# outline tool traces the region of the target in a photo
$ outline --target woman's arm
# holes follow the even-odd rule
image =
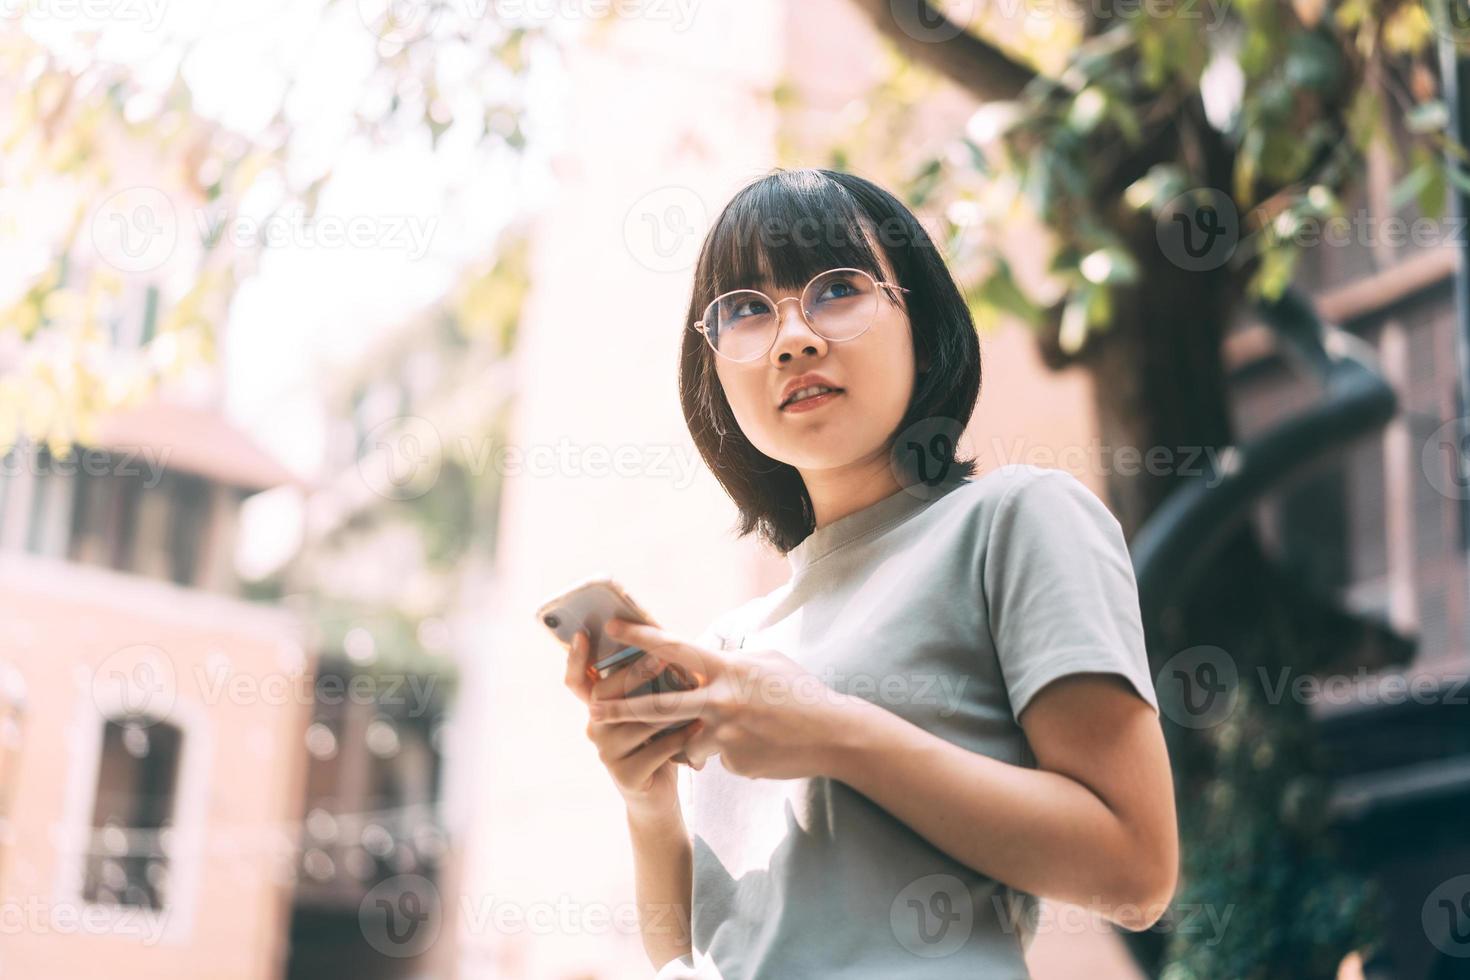
[[[932,734],[873,703],[854,697],[843,709],[849,723],[833,730],[834,741],[821,765],[826,774],[857,789],[954,859],[1022,891],[1080,905],[1129,930],[1144,930],[1160,918],[1175,889],[1178,852],[1174,796],[1168,759],[1157,715],[1119,676],[1095,673],[1066,675],[1039,691],[1019,718],[1037,761],[1037,769],[1012,765],[968,750]]]
[[[698,688],[595,703],[592,717],[613,725],[700,719],[706,727],[691,743],[690,758],[719,753],[726,771],[753,778],[831,777],[854,787],[953,858],[1016,889],[1087,907],[1125,928],[1142,931],[1158,919],[1172,894],[1177,871],[1177,835],[1171,772],[1157,714],[1120,676],[1100,672],[1073,672],[1051,681],[1030,697],[1018,718],[1037,762],[1037,769],[1012,765],[947,741],[862,698],[834,691],[778,650],[749,650],[736,659],[686,642],[657,627],[612,620],[604,627],[618,641],[637,644],[663,662],[678,664],[703,680]]]
[[[642,815],[630,808],[627,816],[634,857],[636,898],[644,948],[655,968],[690,952],[690,908],[692,892],[692,849],[681,812],[678,808]]]
[[[649,738],[664,726],[628,725],[612,726],[596,721],[597,699],[624,696],[634,672],[627,668],[600,682],[589,666],[589,639],[586,629],[576,632],[569,649],[564,683],[589,709],[588,735],[624,800],[634,856],[636,897],[644,948],[657,968],[690,950],[690,909],[692,889],[692,851],[678,798],[678,769],[671,756],[687,747],[688,739],[702,727],[699,721],[653,740]]]

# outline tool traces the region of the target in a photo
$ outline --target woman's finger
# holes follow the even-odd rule
[[[591,697],[593,701],[625,697],[629,692],[646,683],[664,670],[668,665],[645,653],[632,662],[610,675],[595,682],[591,688]]]
[[[640,695],[632,698],[593,701],[589,710],[595,720],[619,723],[637,722],[666,724],[697,718],[705,709],[711,693],[707,688],[697,687],[692,689]]]
[[[585,630],[579,630],[573,637],[568,654],[565,677],[565,683],[582,702],[586,703],[590,702],[593,680],[588,665],[588,638]]]
[[[663,662],[679,665],[702,685],[726,669],[727,661],[721,654],[686,642],[674,634],[651,625],[615,618],[608,620],[604,628],[611,637],[621,643],[637,646]]]
[[[615,761],[624,757],[667,726],[644,724],[613,725],[603,722],[589,722],[588,731],[589,738],[597,745],[605,759]]]
[[[682,751],[687,741],[698,729],[702,723],[695,723],[651,742],[609,766],[620,783],[638,789],[644,788],[656,771],[676,754]]]
[[[712,731],[700,722],[701,728],[686,744],[684,751],[687,757],[687,763],[692,769],[701,770],[708,758],[719,753],[719,747],[713,737]]]

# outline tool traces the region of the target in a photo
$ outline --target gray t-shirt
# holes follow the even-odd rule
[[[1078,672],[1119,673],[1158,712],[1143,639],[1135,580],[1121,527],[1102,502],[1071,473],[1011,463],[976,478],[953,477],[932,490],[904,490],[816,530],[787,555],[793,576],[786,584],[717,618],[697,641],[712,649],[777,649],[837,690],[865,698],[948,741],[1014,765],[1036,766],[1018,717],[1033,696],[1052,680]],[[956,861],[851,786],[826,778],[752,779],[727,772],[716,755],[699,772],[680,766],[680,799],[693,842],[693,955],[664,964],[656,980],[790,978],[1027,978],[1023,954],[1034,933],[1038,901]]]

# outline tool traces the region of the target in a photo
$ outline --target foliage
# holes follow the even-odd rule
[[[40,31],[23,15],[0,38],[0,239],[11,259],[0,276],[0,446],[26,435],[63,453],[72,443],[93,441],[102,414],[146,399],[161,385],[207,371],[235,292],[257,269],[265,236],[240,244],[218,231],[241,214],[261,223],[288,213],[310,221],[332,176],[333,160],[304,156],[297,144],[302,125],[321,126],[292,100],[313,50],[282,36],[279,85],[259,88],[275,96],[268,118],[250,131],[230,127],[200,111],[189,69],[222,39],[164,29],[141,32],[147,57],[126,59],[117,52],[119,30]],[[345,126],[359,138],[379,142],[426,140],[432,148],[452,129],[484,150],[520,151],[524,147],[522,80],[542,31],[434,6],[321,1],[303,6],[302,38],[313,36],[367,52],[374,65]],[[105,240],[111,221],[131,221],[139,215],[177,233],[177,243],[147,263],[121,261]],[[143,188],[142,204],[124,196]]]
[[[1152,257],[1133,253],[1120,231],[1119,207],[1159,220],[1183,193],[1215,188],[1239,215],[1239,241],[1228,263],[1250,297],[1275,298],[1291,280],[1302,247],[1297,232],[1306,222],[1343,215],[1342,199],[1358,176],[1368,147],[1379,141],[1394,154],[1407,139],[1408,171],[1394,194],[1395,206],[1413,199],[1428,218],[1442,214],[1447,184],[1470,189],[1464,154],[1446,132],[1448,117],[1433,78],[1440,32],[1429,8],[1414,2],[1239,0],[1216,10],[1194,3],[1144,5],[1153,15],[1119,16],[1102,31],[1078,42],[1059,73],[1039,75],[1014,101],[986,103],[955,146],[929,161],[949,203],[941,215],[958,262],[984,267],[969,293],[983,322],[1003,313],[1037,326],[1049,306],[1060,305],[1059,345],[1065,353],[1078,351],[1090,332],[1107,329],[1117,289],[1138,284],[1140,265]],[[1035,220],[1048,231],[1050,290],[1020,287],[1007,263],[999,230],[1019,220]],[[1148,168],[1115,186],[1140,159]]]

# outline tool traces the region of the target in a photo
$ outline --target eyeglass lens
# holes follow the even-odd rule
[[[852,339],[862,334],[872,323],[878,308],[878,287],[871,277],[858,270],[834,270],[815,277],[802,292],[800,302],[808,323],[816,333],[828,340],[837,341]],[[722,296],[711,303],[704,315],[704,329],[708,340],[718,353],[735,360],[750,360],[761,356],[770,348],[779,329],[779,313],[767,296],[752,290],[741,290]]]

